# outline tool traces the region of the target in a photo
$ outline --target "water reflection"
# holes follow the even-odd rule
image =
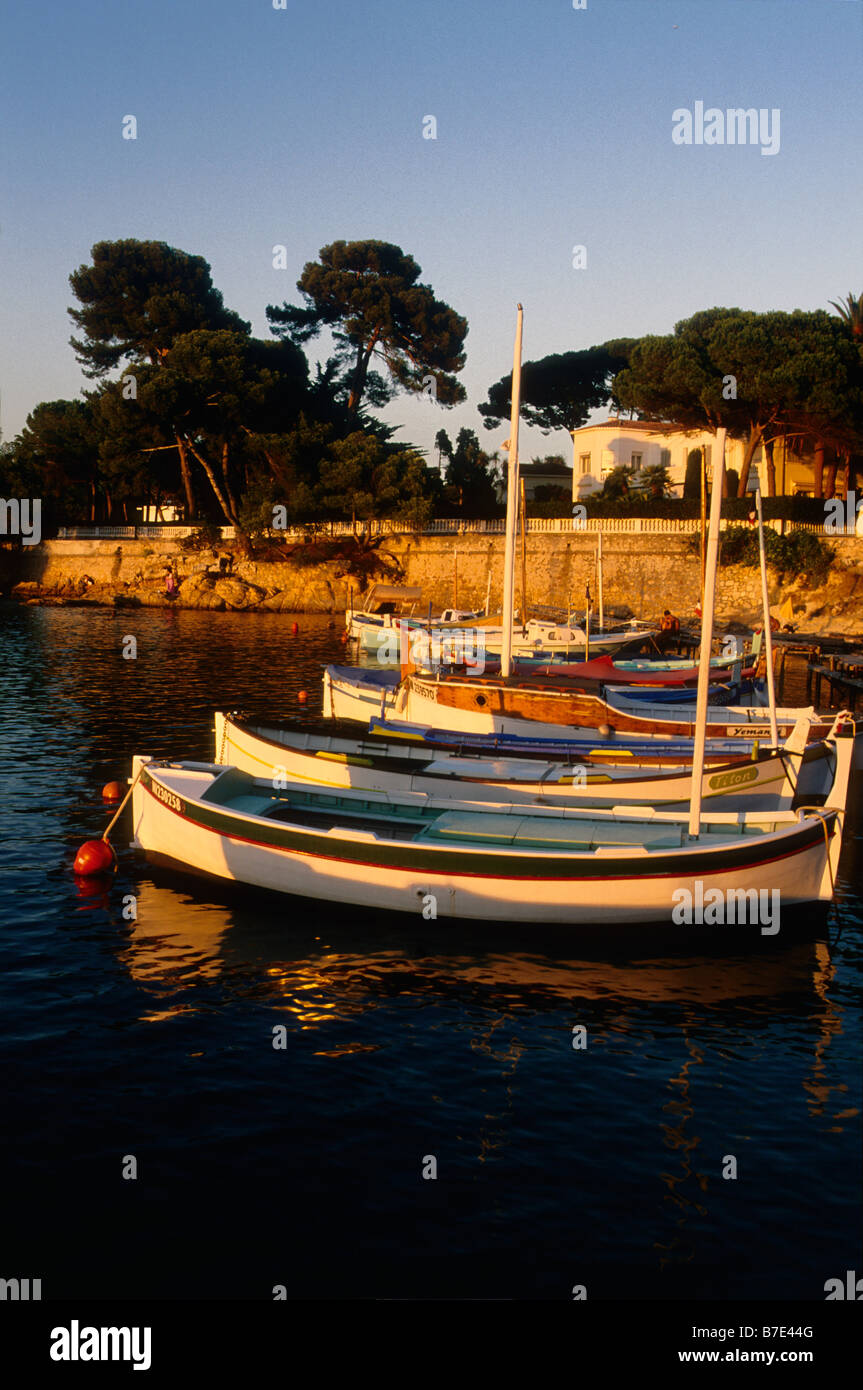
[[[115,1112],[135,1118],[137,1100],[115,1068],[140,1065],[147,1124],[168,1147],[203,1128],[213,1143],[252,1133],[258,1148],[236,1208],[245,1212],[259,1171],[281,1171],[282,1126],[307,1134],[319,1164],[310,1190],[365,1167],[360,1205],[384,1168],[376,1199],[400,1231],[406,1201],[401,1153],[432,1130],[448,1148],[448,1199],[464,1184],[450,1227],[435,1214],[417,1238],[472,1251],[474,1220],[484,1232],[492,1273],[514,1230],[533,1232],[550,1259],[560,1235],[590,1258],[628,1259],[689,1281],[708,1277],[718,1243],[731,1231],[742,1248],[773,1223],[760,1253],[774,1272],[792,1267],[791,1242],[845,1242],[843,1215],[822,1208],[789,1228],[787,1214],[801,1198],[792,1173],[824,1172],[844,1199],[855,1200],[841,1169],[853,1144],[856,1033],[859,1002],[863,838],[849,818],[842,864],[845,929],[837,952],[825,938],[760,942],[745,953],[699,948],[666,954],[633,935],[625,948],[549,932],[388,919],[314,903],[262,898],[156,872],[124,851],[114,883],[74,885],[68,870],[80,840],[101,832],[109,815],[98,796],[103,782],[127,774],[130,755],[209,756],[213,708],[222,705],[294,714],[300,687],[316,696],[322,663],[343,656],[328,620],[303,620],[298,643],[281,617],[59,610],[13,614],[0,665],[0,764],[5,780],[2,903],[6,907],[10,1028],[31,1040],[52,1029],[51,1057],[34,1054],[19,1104],[35,1112],[19,1131],[28,1154],[42,1151],[44,1108],[38,1093],[52,1067],[57,1096],[75,1097],[83,1076],[95,1078],[89,1122],[96,1147]],[[750,1165],[749,1208],[729,1206],[720,1157],[749,1143],[760,1151],[757,1174]],[[290,1072],[274,1064],[268,1034],[279,1023],[289,1032]],[[189,1100],[200,1077],[225,1110],[197,1116]],[[131,631],[139,636],[138,662],[122,662],[119,637]],[[571,1049],[575,1024],[588,1028],[588,1052]],[[122,916],[127,894],[138,900],[135,920]],[[781,1190],[773,1175],[790,1153]],[[307,1179],[297,1159],[297,1192]]]
[[[681,954],[656,957],[611,949],[595,956],[563,932],[511,929],[496,937],[494,928],[442,923],[436,932],[405,918],[376,917],[357,909],[350,920],[326,903],[279,902],[261,895],[243,903],[237,891],[212,900],[205,884],[191,886],[170,871],[145,869],[136,880],[137,916],[125,947],[124,963],[137,983],[168,990],[194,986],[197,981],[240,966],[258,976],[262,991],[272,998],[318,990],[323,1003],[352,1012],[393,994],[438,992],[492,1003],[507,1015],[524,1010],[544,1010],[587,999],[605,1005],[611,1029],[623,1027],[628,1006],[639,1004],[699,1007],[705,1014],[733,1000],[772,1001],[797,994],[813,994],[835,1029],[835,1007],[827,993],[830,965],[829,946],[823,941],[802,939],[777,947],[763,940],[748,953],[728,956]]]
[[[205,885],[188,888],[169,874],[145,872],[137,882],[138,917],[118,944],[118,958],[140,989],[143,1020],[154,1024],[208,1004],[208,985],[219,979],[219,995],[250,998],[267,1007],[268,1027],[282,1022],[290,1034],[316,1034],[314,1055],[337,1063],[391,1046],[366,1025],[376,1012],[397,1006],[406,1028],[414,1011],[444,1008],[467,1038],[482,1089],[466,1103],[459,1136],[480,1166],[505,1158],[523,1117],[537,1048],[536,1027],[556,1052],[569,1048],[573,1023],[587,1023],[592,1051],[640,1076],[649,1061],[654,1092],[667,1092],[653,1122],[664,1159],[648,1160],[642,1215],[651,1227],[659,1271],[691,1263],[698,1253],[700,1233],[722,1188],[720,1154],[705,1146],[704,1128],[714,1117],[716,1076],[743,1055],[757,1065],[777,1014],[808,1018],[809,1059],[801,1085],[811,1114],[824,1114],[846,1087],[832,1077],[828,1049],[842,1027],[843,1007],[830,993],[834,967],[826,940],[802,940],[730,957],[694,955],[593,958],[569,941],[523,933],[495,942],[484,929],[448,928],[440,931],[383,921],[352,923],[320,906],[212,901]],[[580,1096],[578,1060],[561,1087],[575,1106],[595,1106],[595,1097]],[[834,1133],[857,1111],[837,1108],[830,1118]],[[725,1141],[734,1153],[747,1136]],[[578,1108],[573,1113],[574,1134],[578,1134]]]

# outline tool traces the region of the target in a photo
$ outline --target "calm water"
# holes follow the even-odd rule
[[[303,901],[254,899],[155,873],[126,850],[107,894],[83,897],[70,871],[77,845],[104,829],[103,782],[127,775],[132,752],[209,757],[213,709],[221,705],[293,714],[301,687],[316,711],[322,662],[344,656],[329,620],[301,616],[298,638],[284,617],[181,612],[11,608],[0,611],[0,843],[3,1275],[43,1279],[43,1297],[270,1298],[277,1283],[292,1297],[568,1297],[578,1283],[595,1299],[823,1298],[824,1281],[860,1267],[860,1029],[863,862],[860,821],[849,823],[840,877],[843,926],[810,943],[762,939],[747,955],[658,955],[644,939],[633,957],[580,946],[577,936],[492,932],[418,920],[381,921]],[[724,1155],[737,1157],[737,1181],[722,1180]],[[573,1051],[572,1029],[587,1026],[588,1049]],[[137,636],[137,660],[122,659],[124,635]],[[137,921],[123,918],[125,894],[137,897]],[[137,1181],[122,1180],[126,1155],[137,1159]],[[425,1156],[437,1159],[437,1181],[422,1179]],[[287,1048],[273,1050],[273,1027],[287,1029]],[[114,837],[118,849],[129,842],[128,818]]]

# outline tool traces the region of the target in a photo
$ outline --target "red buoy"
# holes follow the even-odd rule
[[[105,784],[102,790],[102,796],[105,801],[116,801],[121,799],[124,794],[124,789],[123,784],[117,781],[112,781]]]
[[[101,839],[87,841],[80,847],[76,855],[73,868],[76,875],[89,876],[103,875],[112,871],[115,863],[114,851],[107,841]]]
[[[109,910],[110,904],[109,885],[104,877],[84,877],[76,874],[75,883],[77,897],[88,900],[86,906],[82,905],[78,907],[79,911],[102,909]]]
[[[298,623],[294,622],[291,627],[291,631],[292,635],[297,635],[299,631]]]
[[[305,704],[308,699],[308,692],[305,690],[301,690],[298,694],[297,699],[300,704]]]

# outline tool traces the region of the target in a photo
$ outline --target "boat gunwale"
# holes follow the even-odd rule
[[[638,877],[680,879],[681,859],[687,873],[726,873],[733,868],[753,868],[776,862],[818,845],[826,845],[834,832],[838,811],[831,807],[815,820],[794,812],[795,819],[775,831],[739,837],[735,844],[724,836],[718,845],[691,844],[627,853],[627,848],[600,846],[590,850],[531,849],[527,854],[513,846],[392,840],[338,826],[340,840],[328,834],[242,811],[231,811],[221,805],[185,795],[159,781],[156,766],[145,764],[139,784],[157,805],[208,833],[282,853],[297,853],[324,859],[361,864],[365,867],[439,875],[456,874],[466,877],[559,880],[632,878],[633,865],[638,864]],[[353,858],[332,851],[337,843],[350,846],[355,853],[364,846],[369,852]],[[154,781],[182,805],[178,809],[155,794],[152,785]],[[485,862],[505,864],[511,872],[489,872],[477,866]],[[259,840],[243,832],[252,827],[274,832]],[[780,844],[788,845],[781,853],[762,853]],[[620,872],[615,871],[616,858],[620,859]],[[648,863],[660,866],[646,871]],[[590,872],[573,873],[576,867]],[[219,774],[232,770],[219,767]]]
[[[446,774],[432,770],[434,762],[440,758],[443,750],[423,761],[402,759],[377,747],[367,747],[364,741],[353,741],[347,736],[332,735],[331,741],[338,740],[354,748],[344,749],[346,760],[352,755],[362,759],[376,771],[398,775],[438,778],[444,783],[456,778],[455,772]],[[759,748],[757,757],[717,763],[705,768],[705,779],[743,772],[749,765],[757,768],[769,763],[777,763],[775,781],[788,776],[787,761],[798,756],[806,763],[829,757],[829,743],[824,739],[808,743],[800,752]],[[631,770],[632,765],[623,765],[624,776],[602,778],[603,769],[615,764],[595,764],[596,785],[606,785],[610,782],[623,791],[633,784],[651,784],[657,790],[686,775],[688,770],[685,764],[664,769],[648,765],[639,772]],[[231,727],[278,751],[311,758],[318,755],[260,733],[263,726],[252,722],[244,723],[223,714],[226,726],[225,738],[229,743]],[[565,785],[559,782],[547,782],[534,778],[485,778],[479,772],[458,778],[466,783],[506,788],[509,781],[523,788],[536,787],[539,796],[544,788]],[[714,796],[728,795],[728,791],[724,789],[710,793]],[[534,759],[553,766],[557,759]],[[565,776],[564,768],[573,765],[560,762],[561,774]],[[449,757],[469,756],[450,752]],[[474,760],[480,752],[475,749]]]

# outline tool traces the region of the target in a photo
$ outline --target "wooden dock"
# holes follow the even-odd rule
[[[848,653],[830,653],[826,663],[809,661],[807,672],[807,691],[812,690],[812,703],[819,707],[823,680],[828,684],[828,703],[831,708],[841,705],[855,712],[858,696],[863,690],[863,651]]]

